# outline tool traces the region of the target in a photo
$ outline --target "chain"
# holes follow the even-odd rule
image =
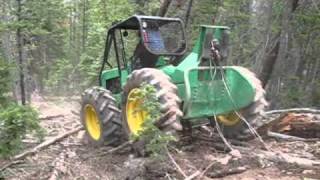
[[[216,113],[215,111],[214,113],[214,117],[213,115],[215,123],[216,126],[215,126],[219,135],[228,148],[232,151],[234,150],[230,143],[227,140],[224,136],[222,132],[219,124],[217,120]],[[212,64],[212,60],[214,59],[209,59],[209,63],[210,71],[211,78],[210,87],[213,87],[213,84],[212,84],[214,80],[215,74],[216,76],[217,68],[215,64],[214,68],[214,75],[212,72],[213,67]]]
[[[263,140],[261,136],[258,133],[244,117],[236,110],[234,110],[234,111],[239,118],[248,126],[249,130],[254,136],[258,138],[261,143],[266,147],[266,145]],[[223,71],[221,71],[222,79],[223,82],[229,97],[234,107],[234,109],[238,109],[238,108],[234,100],[231,95],[229,87],[227,85],[225,75]]]
[[[221,67],[221,75],[222,81],[226,89],[228,95],[230,99],[235,110],[234,111],[237,116],[246,124],[248,128],[251,133],[252,134],[259,139],[260,142],[266,147],[266,146],[262,138],[246,119],[237,111],[238,108],[230,92],[230,90],[226,82],[226,80],[223,67],[222,69]],[[220,57],[219,54],[219,50],[217,50],[214,46],[215,42],[212,41],[211,44],[212,47],[211,48],[213,55],[211,60],[210,61],[210,72],[212,72],[212,62],[213,62],[215,67],[215,71],[216,73],[216,68],[217,66],[214,61],[215,59],[219,61],[219,58],[214,58],[216,57]],[[217,130],[220,129],[219,125],[217,122],[216,114],[214,114],[215,123],[218,125]],[[212,76],[212,73],[211,74]],[[213,81],[213,78],[212,79]]]

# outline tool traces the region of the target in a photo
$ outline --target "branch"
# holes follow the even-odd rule
[[[201,172],[200,171],[196,171],[196,172],[184,179],[185,180],[191,180],[195,178],[201,174]]]
[[[57,157],[53,163],[54,167],[53,165],[53,170],[51,174],[49,179],[47,180],[55,180],[59,179],[59,172],[63,170],[64,169],[65,169],[64,165],[64,161],[66,157],[66,154],[63,152],[61,152],[58,157]]]
[[[239,167],[235,168],[230,168],[232,169],[227,168],[226,170],[222,170],[214,172],[208,174],[208,177],[213,178],[220,178],[230,175],[242,173],[246,171],[248,169],[245,167]]]
[[[80,116],[80,113],[73,110],[71,110],[71,113],[76,116]]]
[[[214,161],[208,165],[203,171],[204,172],[200,172],[202,173],[200,174],[198,179],[202,179],[202,178],[209,169],[215,164],[216,164],[216,161]]]
[[[190,0],[188,6],[185,18],[185,28],[187,28],[189,19],[190,17],[192,7],[193,1],[194,0]]]
[[[49,120],[57,118],[62,118],[65,116],[61,114],[60,115],[56,115],[50,116],[40,117],[39,120]]]
[[[84,158],[85,160],[89,158],[101,157],[107,155],[111,153],[113,153],[126,147],[132,144],[132,141],[127,141],[122,144],[114,148],[108,150],[108,151],[98,154],[93,154],[92,156],[88,156]]]
[[[273,138],[285,140],[292,141],[306,141],[307,139],[294,136],[283,134],[270,131],[268,131],[267,134],[269,137],[273,137]]]
[[[166,151],[168,156],[172,162],[176,167],[180,174],[184,176],[184,178],[188,178],[188,177],[184,172],[182,169],[177,163],[172,156],[167,148],[166,147]]]
[[[311,169],[320,169],[320,161],[312,160],[304,158],[290,156],[290,155],[283,153],[279,153],[267,151],[260,151],[260,154],[253,153],[255,154],[253,155],[262,158],[267,159],[270,161],[272,161],[278,163],[283,163],[288,164],[295,165],[302,168]]]
[[[84,128],[81,126],[67,132],[56,137],[48,140],[38,145],[32,149],[24,152],[15,156],[14,156],[13,160],[16,160],[25,158],[27,156],[32,155],[45,148],[59,141],[60,141],[65,138],[78,132]]]
[[[292,109],[287,109],[273,110],[265,112],[266,115],[281,113],[288,112],[305,113],[309,113],[320,114],[320,110],[316,109],[308,108],[290,108]]]
[[[15,160],[17,161],[12,161],[6,164],[0,168],[0,172],[4,171],[5,169],[13,165],[22,163],[25,161],[21,160]]]

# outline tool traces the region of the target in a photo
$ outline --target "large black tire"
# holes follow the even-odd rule
[[[260,118],[268,104],[265,98],[265,91],[262,86],[261,81],[257,78],[255,74],[247,69],[242,67],[236,67],[238,71],[240,71],[242,75],[244,75],[255,88],[255,94],[254,101],[249,105],[248,106],[237,111],[250,125],[254,129],[256,129],[262,125],[262,122]],[[237,124],[231,126],[227,126],[222,123],[219,123],[221,128],[224,135],[225,136],[229,138],[240,139],[249,139],[254,138],[254,136],[250,131],[248,126],[244,121],[240,120]]]
[[[117,108],[116,101],[112,96],[112,93],[109,91],[100,87],[94,87],[88,89],[82,94],[81,113],[81,121],[86,130],[86,135],[88,136],[89,140],[92,144],[97,146],[104,145],[109,145],[113,146],[117,145],[121,143],[122,137],[121,111]],[[100,135],[98,139],[96,139],[91,136],[86,123],[86,112],[85,108],[88,106],[93,107],[97,115],[98,120],[100,128]]]
[[[161,71],[156,69],[150,68],[143,68],[138,70],[133,71],[132,73],[128,78],[127,82],[123,90],[123,104],[122,108],[123,120],[123,126],[124,130],[129,137],[131,133],[127,122],[126,105],[128,100],[128,96],[131,90],[141,87],[144,83],[153,85],[157,89],[156,95],[161,105],[160,112],[161,112],[161,116],[159,120],[157,120],[156,124],[161,130],[168,131],[173,131],[173,132],[182,130],[181,124],[179,120],[184,115],[180,109],[180,105],[181,101],[177,94],[177,87],[170,81],[170,77],[165,74]]]

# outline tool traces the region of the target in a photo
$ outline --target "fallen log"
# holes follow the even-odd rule
[[[273,114],[284,113],[292,112],[299,113],[307,113],[320,114],[320,110],[316,109],[308,108],[290,108],[292,109],[287,109],[273,110],[265,112],[265,115],[269,115]]]
[[[293,139],[301,141],[315,141],[313,140],[308,140],[311,139],[320,138],[320,121],[317,121],[315,116],[304,114],[286,113],[288,114],[283,114],[277,118],[273,120],[266,123],[260,127],[258,128],[258,132],[263,135],[277,137],[275,138],[282,139],[286,139],[288,140]],[[295,137],[302,138],[301,139],[284,137],[284,136],[278,134],[274,134],[274,133],[278,133],[287,135]]]
[[[65,138],[78,132],[84,128],[81,126],[67,132],[57,136],[58,137],[53,138],[43,142],[32,149],[24,152],[13,157],[12,160],[17,160],[25,158],[27,156],[32,155],[45,148]]]

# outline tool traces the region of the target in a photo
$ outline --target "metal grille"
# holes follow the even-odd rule
[[[147,19],[142,21],[142,34],[145,46],[151,52],[155,54],[171,54],[180,53],[184,51],[186,47],[186,43],[181,22],[179,21],[172,21],[152,19]]]

